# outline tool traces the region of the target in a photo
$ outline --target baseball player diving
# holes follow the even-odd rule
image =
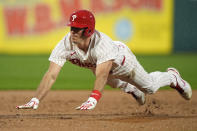
[[[101,32],[95,30],[95,20],[94,16],[90,11],[86,10],[79,10],[72,13],[67,24],[70,28],[70,32],[59,42],[53,50],[49,58],[50,63],[49,67],[47,71],[43,77],[38,87],[34,97],[26,104],[15,107],[18,109],[26,109],[28,108],[37,109],[40,101],[44,98],[51,88],[55,81],[61,69],[66,61],[69,61],[74,64],[92,70],[96,78],[93,86],[92,92],[87,100],[75,109],[82,110],[89,110],[94,109],[102,95],[102,93],[106,84],[114,88],[121,88],[125,92],[132,95],[140,105],[145,104],[145,94],[152,94],[156,92],[160,87],[169,86],[177,90],[180,95],[186,100],[190,100],[192,95],[192,91],[190,86],[188,82],[182,79],[178,71],[174,68],[168,68],[166,72],[160,72],[158,71],[150,73],[147,73],[138,61],[135,56],[131,51],[124,43],[117,41],[111,40],[108,36]]]

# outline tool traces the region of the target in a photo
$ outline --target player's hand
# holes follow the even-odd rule
[[[31,102],[28,102],[28,103],[24,105],[16,106],[17,109],[37,109],[39,104],[39,100],[37,98],[33,98],[29,101]]]
[[[97,103],[97,100],[93,97],[89,97],[89,99],[80,106],[75,109],[78,110],[89,110],[94,109]]]
[[[80,110],[89,110],[94,109],[97,103],[101,97],[101,95],[100,91],[96,90],[93,90],[88,100],[85,102],[80,106],[75,109]]]

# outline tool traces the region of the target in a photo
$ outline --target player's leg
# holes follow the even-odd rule
[[[127,93],[132,95],[136,100],[139,104],[140,105],[144,105],[145,103],[145,94],[137,88],[129,83],[123,81],[119,79],[114,79],[109,77],[107,82],[107,86],[108,85],[113,88],[122,88],[120,89]]]
[[[181,78],[177,70],[173,68],[174,69],[169,68],[167,72],[158,72],[160,71],[153,72],[149,74],[145,71],[143,67],[137,62],[136,66],[132,71],[131,76],[132,82],[133,82],[137,85],[144,90],[149,93],[154,93],[161,87],[167,86],[171,86],[171,87],[176,89],[184,98],[188,100],[189,99],[191,98],[191,94],[192,94],[191,88],[187,82]]]
[[[131,75],[132,82],[133,82],[144,91],[151,94],[154,93],[161,87],[170,85],[172,83],[172,79],[170,75],[168,74],[170,73],[164,72],[154,72],[150,73],[150,74],[146,72],[142,66],[141,66],[139,62],[136,62],[136,67],[132,70]]]

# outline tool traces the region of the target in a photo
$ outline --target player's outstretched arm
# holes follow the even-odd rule
[[[34,98],[31,99],[30,102],[27,103],[23,105],[17,106],[15,107],[18,109],[37,109],[38,107],[39,101],[43,99],[44,97],[48,92],[49,91],[56,80],[57,77],[61,69],[61,66],[58,65],[52,62],[51,61],[49,68],[43,77],[41,81],[39,86],[38,87]]]
[[[101,97],[101,93],[103,90],[107,81],[109,73],[111,69],[112,65],[112,61],[109,61],[102,63],[98,65],[97,65],[95,73],[96,77],[95,83],[94,84],[94,88],[90,96],[86,102],[85,102],[80,106],[75,109],[80,110],[89,110],[94,109],[97,103]]]

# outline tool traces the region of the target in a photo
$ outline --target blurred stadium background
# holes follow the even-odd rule
[[[138,59],[148,72],[158,70],[165,71],[167,67],[172,66],[179,69],[184,78],[188,80],[191,84],[193,89],[197,88],[196,71],[197,63],[197,19],[196,15],[197,9],[197,0],[106,0],[27,0],[0,0],[0,90],[19,89],[36,89],[49,64],[48,58],[53,48],[64,36],[69,30],[69,29],[66,25],[70,13],[78,9],[86,9],[90,10],[95,14],[96,20],[96,29],[107,34],[114,40],[122,41],[127,44],[132,51],[137,55]],[[57,80],[52,89],[92,89],[94,78],[93,74],[88,69],[82,69],[69,63],[66,63]]]

